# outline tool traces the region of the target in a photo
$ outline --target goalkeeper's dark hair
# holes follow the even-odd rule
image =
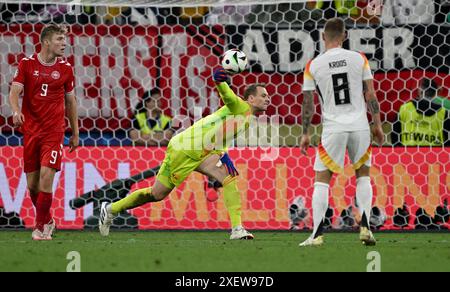
[[[259,87],[261,87],[265,88],[266,86],[266,84],[262,83],[255,83],[250,85],[245,89],[243,99],[246,101],[250,95],[256,95],[258,86]]]
[[[343,20],[339,18],[332,18],[327,21],[324,28],[324,32],[327,37],[329,40],[333,40],[337,38],[342,36],[345,32],[345,24]]]
[[[54,35],[52,34],[61,34],[65,35],[67,33],[67,29],[65,26],[56,24],[52,24],[45,26],[41,32],[40,38],[40,42],[43,43],[44,40],[47,39],[52,39],[50,38]]]

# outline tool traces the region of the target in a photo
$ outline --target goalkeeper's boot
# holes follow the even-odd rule
[[[53,240],[51,239],[53,238],[49,235],[44,234],[44,232],[39,230],[40,229],[34,229],[32,233],[32,240],[39,241]]]
[[[250,240],[254,239],[254,236],[243,228],[244,227],[239,226],[234,228],[233,227],[230,238],[232,240],[240,239],[245,240]]]
[[[56,230],[56,225],[54,220],[52,217],[51,221],[46,224],[44,224],[44,232],[43,230],[44,235],[52,237],[54,233]]]
[[[366,227],[361,227],[360,230],[360,236],[359,236],[362,243],[367,246],[374,246],[376,243],[376,241],[370,229]]]
[[[323,235],[321,235],[314,238],[312,236],[308,237],[305,241],[299,244],[300,247],[313,246],[320,246],[322,245],[324,241],[323,239]]]
[[[102,236],[108,236],[109,234],[110,227],[111,227],[114,216],[111,211],[111,204],[106,202],[102,202],[101,207],[99,219],[99,230]]]

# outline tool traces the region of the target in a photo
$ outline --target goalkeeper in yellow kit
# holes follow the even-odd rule
[[[251,116],[265,111],[271,102],[264,84],[253,84],[247,87],[243,99],[234,94],[227,84],[228,76],[224,68],[219,68],[214,71],[213,78],[216,83],[216,87],[225,105],[214,113],[196,122],[190,127],[172,138],[169,142],[165,158],[156,178],[155,183],[152,187],[137,190],[121,200],[113,203],[102,203],[99,221],[99,229],[102,236],[107,236],[114,216],[125,210],[132,209],[150,202],[158,202],[167,197],[174,188],[179,186],[192,172],[196,171],[215,179],[223,185],[223,193],[226,207],[228,211],[232,228],[230,239],[253,239],[253,235],[244,229],[241,220],[241,198],[237,186],[236,180],[238,173],[227,153],[227,148],[238,134],[242,132],[248,127]]]

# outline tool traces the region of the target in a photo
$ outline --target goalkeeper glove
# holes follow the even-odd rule
[[[213,75],[213,80],[217,83],[225,82],[228,81],[229,77],[224,68],[220,67],[216,69],[215,68]]]
[[[228,153],[225,152],[221,157],[220,159],[221,163],[225,165],[229,174],[232,176],[238,176],[239,174],[232,161],[228,154]]]

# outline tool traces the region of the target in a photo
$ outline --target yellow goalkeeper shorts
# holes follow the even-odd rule
[[[194,171],[210,156],[214,154],[219,154],[222,152],[214,150],[207,154],[203,156],[200,160],[196,160],[192,158],[180,150],[174,150],[169,142],[164,160],[158,173],[156,179],[162,183],[165,186],[171,189],[178,186]]]

